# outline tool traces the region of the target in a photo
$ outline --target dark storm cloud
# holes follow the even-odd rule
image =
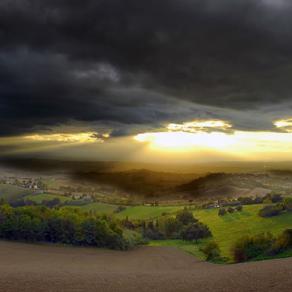
[[[292,46],[292,7],[287,0],[161,0],[157,1],[115,0],[46,0],[2,0],[0,4],[0,135],[17,134],[47,128],[72,120],[117,125],[116,134],[127,133],[136,127],[158,127],[164,122],[208,115],[208,109],[201,110],[197,104],[226,109],[260,109],[271,104],[286,103],[291,100]],[[211,112],[209,116],[216,116],[216,112]],[[234,118],[234,124],[242,124]]]

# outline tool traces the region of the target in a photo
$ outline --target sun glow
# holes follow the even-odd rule
[[[182,124],[171,123],[166,126],[167,132],[162,132],[144,133],[136,135],[134,139],[139,142],[146,142],[154,149],[161,149],[175,151],[189,151],[195,149],[209,148],[224,149],[232,146],[235,142],[234,137],[225,133],[226,130],[232,127],[232,125],[222,120],[195,120],[195,121],[180,123]]]
[[[224,133],[217,132],[209,133],[191,133],[185,132],[179,131],[181,132],[167,132],[147,133],[139,134],[133,138],[140,142],[146,142],[150,143],[152,148],[159,149],[164,149],[180,151],[184,151],[191,150],[195,148],[202,148],[202,147],[222,149],[232,146],[234,142],[232,138]]]
[[[292,125],[292,120],[280,120],[275,122],[276,128],[282,128],[286,132],[268,131],[244,131],[234,130],[224,131],[232,127],[229,123],[221,121],[190,122],[181,124],[170,124],[165,128],[169,131],[162,132],[142,133],[135,136],[134,139],[139,142],[144,143],[152,150],[163,151],[188,152],[212,151],[224,153],[230,155],[249,158],[253,155],[256,159],[258,155],[290,155],[292,148],[292,135],[289,130]]]

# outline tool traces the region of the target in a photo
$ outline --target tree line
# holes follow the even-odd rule
[[[0,238],[11,240],[16,240],[33,242],[37,241],[42,242],[63,243],[73,245],[103,247],[122,250],[128,249],[133,243],[128,240],[125,236],[122,228],[119,223],[108,217],[104,216],[100,217],[95,215],[78,212],[77,210],[56,209],[52,209],[42,206],[26,206],[14,208],[7,204],[0,205]]]

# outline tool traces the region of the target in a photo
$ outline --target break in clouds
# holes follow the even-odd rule
[[[273,123],[276,119],[289,118],[291,109],[292,75],[292,5],[290,0],[163,0],[156,1],[115,0],[1,0],[0,8],[0,136],[24,135],[63,128],[80,129],[105,133],[110,129],[111,136],[124,136],[163,128],[170,123],[181,123],[198,119],[216,119],[228,121],[234,128],[242,130],[277,130]]]

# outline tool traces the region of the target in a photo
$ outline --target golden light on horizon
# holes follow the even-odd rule
[[[43,133],[34,133],[30,135],[0,138],[0,146],[3,146],[7,154],[42,152],[61,153],[65,155],[72,153],[81,153],[81,149],[85,149],[86,155],[93,157],[111,157],[114,155],[123,157],[127,157],[143,161],[193,161],[198,159],[208,161],[213,159],[222,160],[228,159],[251,160],[279,160],[292,159],[292,119],[278,120],[274,122],[275,128],[269,131],[248,131],[234,129],[230,123],[222,120],[198,120],[179,124],[171,123],[165,126],[164,130],[149,132],[142,132],[134,136],[112,137],[109,131],[102,130],[100,133],[92,131],[79,131],[74,132],[64,131],[54,131]],[[78,152],[74,149],[79,149]]]
[[[83,132],[81,133],[63,133],[43,134],[36,134],[24,136],[24,139],[32,141],[47,142],[53,141],[57,142],[76,143],[90,143],[97,142],[102,143],[105,141],[101,138],[99,138],[97,133],[95,132]],[[101,135],[104,139],[110,137],[106,134]]]
[[[217,132],[207,133],[208,132],[202,133],[191,133],[185,132],[179,131],[181,132],[166,132],[148,133],[144,133],[136,135],[134,139],[139,142],[145,142],[150,143],[151,147],[157,149],[164,149],[176,151],[189,151],[195,148],[210,148],[223,149],[232,145],[234,142],[232,138],[224,133]]]
[[[171,123],[166,126],[167,132],[142,133],[135,136],[134,139],[139,142],[148,142],[153,149],[163,149],[173,151],[192,151],[193,149],[212,148],[221,150],[231,146],[235,143],[234,139],[229,135],[223,132],[217,130],[224,131],[232,127],[231,123],[221,120],[195,120],[195,121],[180,123],[182,124]]]
[[[190,133],[197,132],[203,130],[210,129],[214,130],[215,129],[226,130],[233,127],[232,126],[231,124],[225,121],[221,120],[196,120],[189,122],[185,122],[181,124],[173,123],[168,124],[167,129],[170,131],[175,131],[192,132]]]
[[[133,138],[140,143],[145,143],[151,149],[155,151],[188,152],[193,153],[203,151],[210,151],[244,158],[248,158],[252,156],[257,157],[257,155],[267,155],[270,153],[271,156],[278,155],[290,155],[292,152],[292,135],[286,128],[292,126],[292,119],[280,120],[274,123],[276,127],[280,128],[285,127],[286,132],[268,131],[241,131],[237,130],[229,131],[223,131],[233,126],[225,121],[212,121],[212,120],[196,122],[188,122],[181,124],[169,124],[166,128],[168,131],[145,133],[138,134]]]

